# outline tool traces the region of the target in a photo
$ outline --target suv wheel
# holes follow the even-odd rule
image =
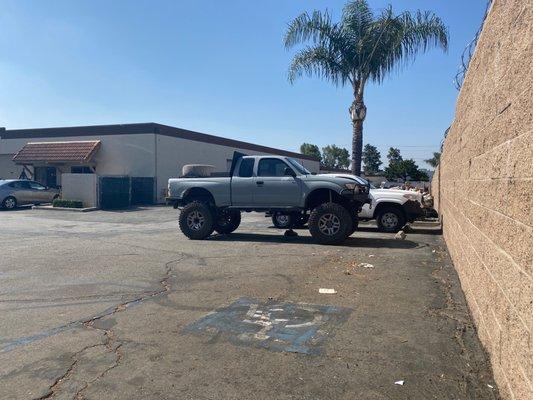
[[[313,210],[310,215],[309,222],[309,230],[314,239],[323,244],[338,244],[344,242],[351,232],[352,226],[352,218],[348,210],[340,204],[332,203],[324,203]]]
[[[3,208],[11,210],[16,208],[17,206],[17,201],[15,197],[10,196],[6,198],[2,203]]]
[[[394,233],[399,231],[405,224],[405,217],[403,211],[398,208],[394,207],[383,207],[378,213],[376,217],[377,224],[380,231]]]
[[[310,217],[306,214],[300,214],[294,213],[292,214],[280,212],[275,212],[272,216],[272,222],[275,227],[279,229],[302,228],[308,221]]]
[[[179,226],[184,235],[188,237],[189,239],[198,240],[204,239],[211,235],[214,230],[214,220],[212,211],[206,204],[195,201],[186,205],[182,210],[179,217]]]
[[[227,234],[231,233],[237,229],[240,224],[241,220],[241,215],[240,211],[236,210],[222,210],[218,212],[218,214],[215,223],[214,230],[218,233],[223,234]]]
[[[275,227],[279,229],[289,229],[292,225],[292,217],[290,214],[279,212],[275,212],[272,216],[272,222]]]

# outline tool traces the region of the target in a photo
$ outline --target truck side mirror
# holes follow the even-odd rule
[[[296,173],[291,168],[287,167],[286,166],[284,173],[285,176],[289,176],[296,177]]]

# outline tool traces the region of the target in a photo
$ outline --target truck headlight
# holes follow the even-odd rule
[[[419,197],[415,194],[404,194],[403,197],[408,199],[410,200],[419,201]]]

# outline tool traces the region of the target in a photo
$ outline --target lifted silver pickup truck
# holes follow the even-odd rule
[[[173,204],[175,208],[182,207],[179,219],[180,230],[191,239],[204,239],[216,231],[220,233],[231,233],[240,225],[241,211],[272,212],[281,212],[290,214],[303,215],[309,212],[309,229],[312,236],[319,242],[325,244],[337,244],[342,242],[357,229],[358,214],[365,203],[369,202],[369,186],[362,181],[352,177],[329,175],[314,175],[292,158],[279,156],[248,156],[235,152],[229,177],[184,177],[169,180],[167,203]]]

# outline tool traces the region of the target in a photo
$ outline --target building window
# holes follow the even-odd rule
[[[71,173],[76,174],[92,174],[93,172],[93,171],[90,167],[84,166],[72,166],[71,169]]]

